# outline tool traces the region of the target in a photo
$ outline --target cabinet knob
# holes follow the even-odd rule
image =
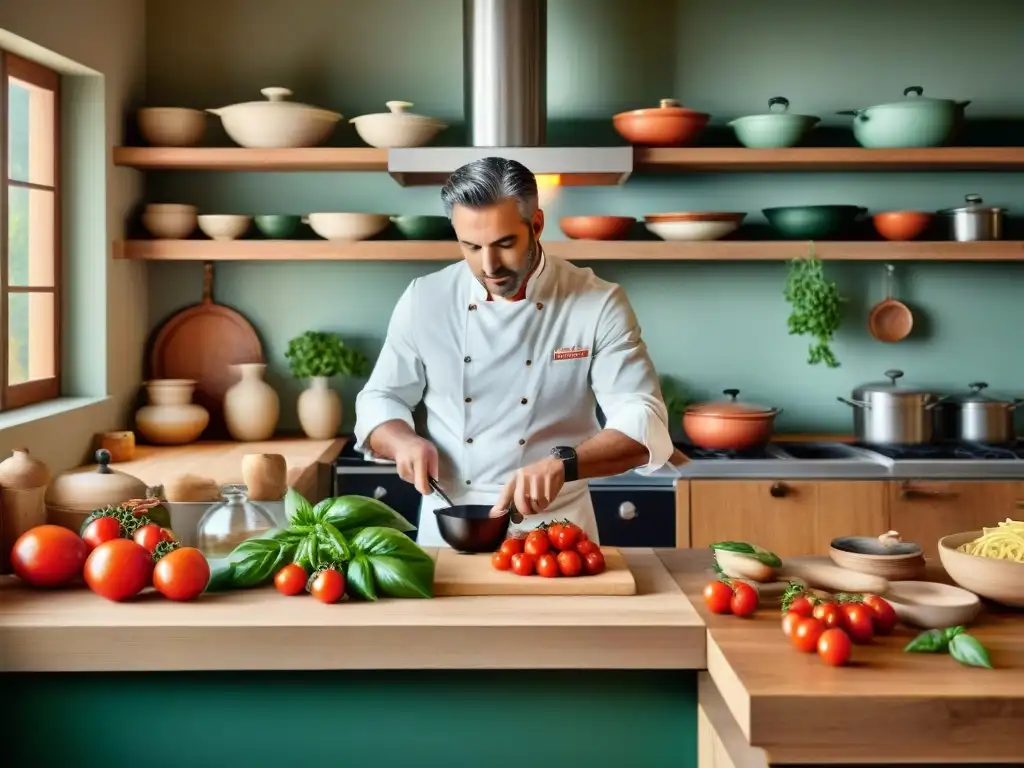
[[[373,498],[379,500],[387,495],[387,489],[382,486],[377,486],[373,492]]]
[[[619,505],[618,513],[621,519],[628,521],[634,519],[637,515],[637,508],[632,502],[626,501]]]
[[[788,493],[788,488],[784,483],[776,482],[770,488],[770,495],[774,498],[784,498]]]

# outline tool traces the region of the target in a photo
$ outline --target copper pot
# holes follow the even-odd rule
[[[632,144],[653,147],[674,147],[692,144],[707,125],[710,115],[684,108],[675,99],[660,99],[660,107],[639,109],[613,115],[613,126],[620,135]]]
[[[686,408],[683,417],[683,426],[689,438],[697,447],[709,450],[746,450],[766,444],[772,436],[775,418],[783,411],[779,408],[768,408],[736,401],[739,389],[727,389],[723,392],[730,400],[699,404]]]

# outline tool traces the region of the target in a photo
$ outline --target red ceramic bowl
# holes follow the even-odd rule
[[[877,232],[887,240],[902,241],[912,240],[920,236],[929,226],[933,218],[933,214],[925,212],[905,211],[894,211],[876,214],[871,218]]]
[[[560,227],[564,234],[572,239],[595,240],[620,240],[626,237],[629,233],[636,220],[632,217],[612,216],[575,216],[560,219]]]

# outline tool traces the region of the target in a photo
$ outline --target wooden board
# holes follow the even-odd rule
[[[636,582],[623,554],[617,548],[601,547],[608,568],[601,575],[570,578],[547,578],[536,576],[524,577],[492,568],[489,554],[468,555],[446,548],[439,550],[436,561],[434,588],[436,596],[550,595],[584,596],[588,595],[625,596],[637,594]]]

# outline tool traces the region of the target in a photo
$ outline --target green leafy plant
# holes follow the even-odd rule
[[[362,352],[345,346],[340,337],[332,333],[317,331],[308,331],[289,341],[285,356],[289,363],[292,375],[298,379],[306,379],[323,376],[330,377],[338,375],[353,376],[365,376],[369,371],[369,361]]]
[[[977,639],[967,633],[965,626],[955,626],[943,629],[931,629],[918,635],[904,648],[904,652],[917,653],[947,653],[964,666],[972,666],[993,669],[987,649]]]
[[[682,385],[674,379],[666,375],[659,377],[662,394],[669,416],[670,422],[674,423],[680,420],[688,404],[688,399]]]
[[[314,506],[290,487],[284,499],[289,526],[239,544],[212,576],[206,591],[219,591],[250,588],[268,583],[280,568],[290,563],[298,563],[309,573],[328,567],[334,567],[344,571],[350,592],[366,600],[375,600],[380,596],[403,598],[430,598],[433,594],[434,563],[431,557],[405,534],[416,527],[384,503],[372,498],[353,495],[325,499]]]
[[[840,364],[830,346],[835,333],[841,326],[841,303],[846,300],[841,296],[835,281],[826,280],[823,263],[815,255],[813,242],[808,257],[789,262],[788,277],[784,292],[785,297],[792,307],[788,320],[789,335],[809,335],[812,339],[808,353],[808,365],[823,363],[830,368],[838,368]]]

